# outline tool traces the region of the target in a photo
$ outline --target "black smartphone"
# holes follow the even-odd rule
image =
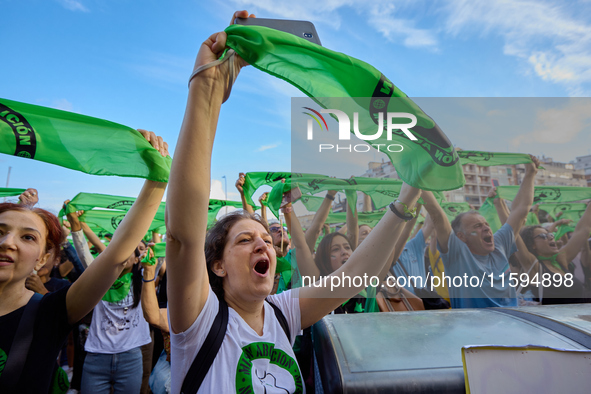
[[[267,27],[285,32],[290,33],[318,45],[322,45],[315,28],[314,24],[308,21],[274,19],[257,18],[236,18],[234,22],[236,24],[251,26],[262,26]]]

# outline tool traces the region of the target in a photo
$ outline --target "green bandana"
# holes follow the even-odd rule
[[[113,284],[102,299],[104,301],[112,303],[117,303],[124,299],[129,293],[131,285],[132,277],[132,273],[130,272],[115,280]]]
[[[143,178],[161,182],[167,182],[172,159],[168,157],[164,158],[138,131],[122,125],[96,118],[68,112],[4,99],[0,99],[0,153],[38,160],[94,175],[112,175]]]
[[[0,188],[0,197],[7,197],[18,196],[25,192],[27,190],[26,189],[6,188]]]
[[[547,203],[570,202],[583,200],[591,198],[591,188],[587,187],[555,186],[534,186],[534,204],[541,203]],[[500,186],[496,188],[498,197],[509,200],[513,200],[519,191],[520,186]]]
[[[463,150],[457,152],[462,165],[467,164],[475,164],[481,166],[512,165],[533,163],[533,162],[529,154],[496,152],[476,151],[471,151]]]
[[[387,152],[400,177],[408,184],[424,190],[451,190],[461,188],[465,181],[459,158],[451,142],[430,117],[425,113],[377,69],[362,61],[322,47],[290,34],[259,26],[230,25],[226,30],[228,46],[233,49],[247,62],[256,68],[291,84],[310,97],[323,108],[338,108],[346,113],[358,112],[359,130],[363,133],[375,133],[376,125],[374,116],[379,112],[411,113],[417,118],[416,126],[409,129],[417,140],[412,142],[400,129],[393,130],[391,142],[386,139],[386,133],[371,143],[376,144],[388,144],[394,142],[403,146],[406,154],[402,155]],[[350,108],[343,108],[341,104],[347,97],[352,98]]]

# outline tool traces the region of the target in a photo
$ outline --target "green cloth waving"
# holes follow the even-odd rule
[[[26,189],[6,188],[0,188],[0,197],[7,197],[18,196],[26,191]]]
[[[416,117],[416,126],[409,128],[417,140],[413,141],[399,129],[393,129],[392,140],[386,140],[386,131],[371,144],[401,144],[404,148],[404,154],[387,152],[400,177],[407,183],[419,189],[437,191],[461,188],[465,181],[458,155],[450,141],[429,116],[425,113],[376,68],[362,61],[322,47],[290,34],[259,26],[231,25],[225,30],[228,36],[227,45],[254,67],[276,77],[284,80],[296,87],[326,109],[340,109],[353,118],[352,113],[357,112],[360,133],[368,136],[376,133],[376,119],[380,113],[410,113]],[[393,123],[408,124],[408,118]],[[355,98],[350,101],[341,98]]]
[[[127,296],[130,290],[132,278],[132,273],[130,272],[118,278],[117,278],[111,287],[102,299],[104,301],[112,303],[120,302],[122,300]]]
[[[557,186],[547,185],[549,186],[535,186],[534,191],[534,197],[533,204],[542,203],[547,203],[570,202],[583,200],[591,198],[591,188],[587,187]],[[497,193],[498,197],[509,200],[513,200],[519,191],[520,186],[499,186],[497,189]]]
[[[0,153],[38,160],[94,175],[112,175],[142,178],[163,182],[167,182],[172,159],[168,157],[164,158],[138,131],[113,122],[78,114],[4,99],[0,99]]]

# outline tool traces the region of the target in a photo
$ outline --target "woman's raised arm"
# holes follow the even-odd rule
[[[109,245],[92,263],[69,289],[66,298],[69,323],[76,322],[86,315],[102,298],[123,270],[128,259],[132,254],[143,237],[147,232],[161,202],[166,187],[166,183],[147,180],[144,185],[136,201],[126,215],[115,232]],[[163,156],[168,156],[168,145],[153,133],[138,129]]]
[[[176,148],[169,181],[170,185],[167,197],[166,216],[167,237],[166,256],[168,271],[168,294],[171,332],[179,333],[190,327],[200,313],[207,299],[209,290],[204,247],[206,232],[210,185],[212,151],[221,104],[231,83],[230,60],[209,68],[197,74],[190,83],[188,101]],[[217,60],[226,47],[226,33],[221,32],[212,35],[201,45],[195,64],[196,68]],[[233,74],[237,75],[241,67],[246,64],[239,56],[235,57]],[[249,16],[246,11],[235,13],[232,19]]]
[[[405,224],[404,220],[388,209],[380,221],[350,257],[344,265],[327,277],[327,286],[323,287],[310,286],[299,289],[302,329],[310,326],[332,311],[346,300],[357,294],[367,285],[362,281],[361,286],[355,286],[353,278],[369,278],[379,275],[385,264],[390,263],[389,259]],[[404,215],[405,206],[410,209],[414,207],[421,191],[404,183],[394,207],[400,214]],[[351,277],[351,284],[342,278]],[[330,287],[338,282],[338,286]]]

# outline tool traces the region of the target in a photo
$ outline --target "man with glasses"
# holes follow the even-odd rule
[[[273,239],[273,243],[278,257],[285,257],[290,249],[290,239],[288,235],[288,230],[286,226],[281,226],[280,222],[276,220],[269,220],[269,228],[271,235]]]
[[[516,289],[508,285],[510,269],[508,259],[516,250],[515,238],[524,222],[533,202],[534,180],[539,162],[532,156],[533,163],[525,164],[526,172],[519,191],[512,204],[512,210],[505,224],[494,235],[485,218],[476,211],[472,211],[460,214],[450,224],[443,210],[439,205],[431,192],[423,192],[422,197],[436,228],[438,246],[445,268],[445,282],[448,286],[450,295],[452,308],[472,308],[517,306]]]

